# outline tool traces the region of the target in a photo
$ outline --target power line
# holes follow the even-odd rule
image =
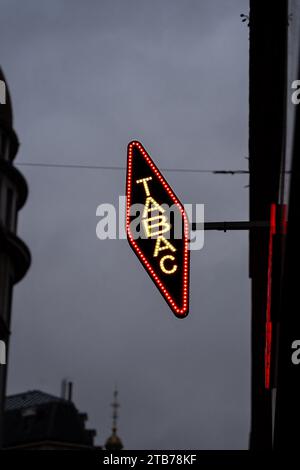
[[[20,163],[16,163],[17,166],[40,167],[52,168],[79,169],[87,169],[104,170],[121,171],[126,170],[126,167],[120,166],[91,165],[75,164],[69,164],[47,163],[26,162]],[[161,171],[170,172],[193,173],[219,174],[228,174],[232,175],[239,174],[249,174],[249,170],[205,170],[199,169],[177,168],[162,168]]]

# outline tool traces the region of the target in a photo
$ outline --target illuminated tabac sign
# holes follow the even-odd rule
[[[189,224],[184,208],[142,145],[137,140],[128,144],[126,195],[126,228],[128,240],[133,250],[176,316],[182,318],[188,314],[189,302]]]

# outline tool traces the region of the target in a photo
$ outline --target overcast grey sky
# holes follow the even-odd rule
[[[19,167],[29,182],[30,196],[19,218],[19,232],[31,249],[33,261],[29,274],[14,290],[12,333],[8,391],[13,394],[35,388],[58,395],[62,378],[67,377],[75,382],[74,400],[79,409],[89,414],[89,426],[98,429],[97,443],[102,444],[110,433],[112,391],[117,382],[120,393],[119,433],[127,449],[197,449],[246,448],[248,443],[250,398],[250,283],[248,277],[248,235],[244,233],[206,233],[204,250],[192,253],[190,315],[182,321],[175,318],[125,241],[101,241],[96,238],[96,207],[103,202],[116,202],[125,189],[125,172]],[[248,29],[238,15],[249,12],[247,0],[63,0],[50,2],[2,0],[0,19],[0,59],[12,95],[16,128],[21,144],[17,161],[106,165],[126,165],[126,144],[133,138],[139,139],[160,167],[209,169],[247,169],[248,109]],[[206,220],[245,220],[248,216],[247,176],[221,176],[201,174],[165,173],[167,179],[183,202],[204,202]]]

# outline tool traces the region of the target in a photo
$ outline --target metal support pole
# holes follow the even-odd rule
[[[193,231],[204,229],[205,230],[216,230],[225,232],[231,230],[246,230],[262,228],[269,228],[271,222],[267,221],[235,221],[231,222],[217,222],[191,223]]]

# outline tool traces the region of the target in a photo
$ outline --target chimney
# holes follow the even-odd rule
[[[67,393],[67,380],[68,379],[64,378],[61,383],[61,397],[62,399],[66,399]]]
[[[72,382],[68,382],[68,401],[72,401],[73,384]]]

